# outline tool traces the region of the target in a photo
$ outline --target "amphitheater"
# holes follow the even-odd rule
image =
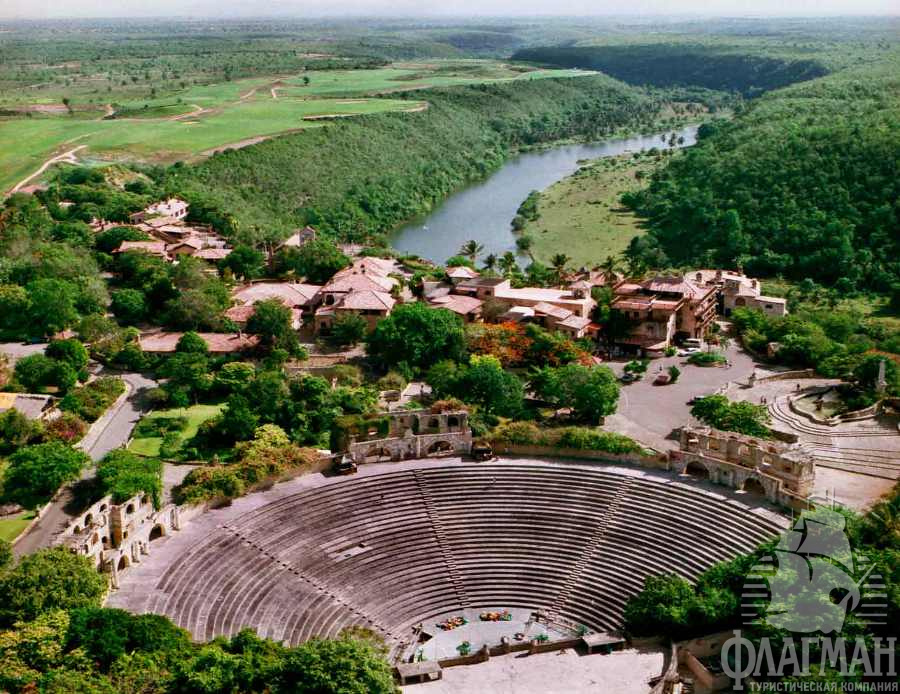
[[[315,636],[335,636],[346,626],[361,625],[379,632],[398,658],[410,656],[440,620],[461,614],[477,621],[481,609],[511,610],[518,628],[539,629],[551,636],[580,631],[611,632],[620,627],[624,604],[648,575],[671,571],[692,579],[713,563],[746,551],[785,528],[788,520],[744,494],[685,483],[674,475],[612,465],[524,460],[476,464],[451,459],[365,465],[355,477],[304,476],[199,516],[179,532],[152,541],[150,553],[122,574],[120,588],[109,596],[109,606],[167,615],[201,641],[252,626],[260,635],[293,645]]]

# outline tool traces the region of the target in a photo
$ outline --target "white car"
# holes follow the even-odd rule
[[[679,350],[677,354],[680,357],[688,357],[691,355],[702,351],[701,348],[693,347],[683,349]]]

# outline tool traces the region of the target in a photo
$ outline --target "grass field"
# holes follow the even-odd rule
[[[11,517],[0,519],[0,540],[11,542],[22,532],[36,515],[34,511],[24,511]]]
[[[369,70],[310,71],[290,76],[257,77],[209,85],[190,86],[174,95],[156,99],[131,100],[115,105],[122,117],[104,120],[105,109],[95,103],[87,112],[75,101],[73,114],[55,113],[0,119],[0,190],[8,190],[38,170],[46,160],[79,146],[76,156],[81,161],[135,160],[168,163],[204,155],[227,146],[243,146],[268,136],[322,125],[322,118],[351,116],[390,111],[416,111],[427,105],[413,99],[370,98],[375,95],[438,86],[492,81],[592,74],[575,70],[514,70],[496,61],[465,61],[400,64],[393,67]]]
[[[188,421],[184,429],[180,431],[178,437],[180,446],[196,435],[201,424],[219,414],[225,406],[221,404],[210,405],[202,404],[184,408],[176,408],[156,411],[147,415],[146,419],[171,418],[184,418]],[[156,457],[160,455],[161,437],[148,437],[144,438],[134,438],[128,448],[131,452],[150,457]]]
[[[619,255],[626,247],[633,236],[643,233],[640,219],[620,205],[619,198],[623,192],[640,187],[641,183],[635,174],[640,171],[647,175],[657,164],[656,160],[646,157],[636,160],[629,156],[598,159],[541,192],[538,207],[540,218],[528,222],[522,232],[533,239],[531,253],[536,260],[546,264],[556,253],[564,253],[570,257],[572,266],[596,265],[610,255]]]

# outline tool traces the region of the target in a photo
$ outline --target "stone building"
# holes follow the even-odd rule
[[[689,474],[744,491],[756,491],[775,503],[791,506],[813,494],[815,475],[814,460],[801,445],[767,440],[705,427],[684,427],[681,432],[680,450],[669,453],[672,469],[681,474]]]
[[[467,454],[471,450],[472,434],[468,424],[468,413],[464,411],[434,413],[428,410],[414,410],[381,415],[368,426],[350,433],[345,452],[358,464],[364,463],[394,461],[434,456]]]
[[[759,310],[770,316],[784,316],[787,312],[787,302],[785,298],[766,296],[762,295],[759,281],[748,277],[741,273],[707,269],[692,272],[685,275],[685,280],[691,280],[696,284],[703,287],[716,287],[719,293],[720,312],[728,317],[735,308],[746,307]]]
[[[627,351],[642,352],[650,356],[661,354],[665,349],[681,339],[694,338],[702,339],[715,318],[717,309],[717,289],[713,287],[701,287],[691,281],[669,276],[658,276],[640,283],[625,281],[616,285],[613,289],[615,296],[610,306],[619,311],[631,321],[632,327],[627,335],[617,340],[616,344]]]
[[[152,542],[181,528],[188,518],[184,509],[173,504],[164,505],[160,510],[155,509],[149,495],[139,494],[119,504],[114,503],[111,496],[106,496],[92,505],[67,526],[58,542],[74,553],[88,557],[98,569],[110,573],[112,588],[118,588],[118,573],[134,563],[139,563],[142,557],[149,554]]]

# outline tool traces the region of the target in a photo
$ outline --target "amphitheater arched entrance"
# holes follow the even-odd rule
[[[391,451],[384,447],[373,447],[367,451],[364,462],[369,463],[385,462],[393,460],[393,458]]]
[[[742,487],[744,492],[755,494],[763,497],[767,496],[767,492],[764,486],[759,480],[754,477],[750,477],[745,480]]]
[[[427,450],[427,455],[435,457],[446,456],[452,455],[454,451],[454,448],[451,442],[444,440],[439,440],[430,445]]]
[[[127,568],[130,564],[128,556],[124,554],[122,554],[118,562],[117,567],[117,571],[121,571]]]
[[[708,468],[704,465],[696,461],[691,461],[685,466],[684,473],[696,479],[700,479],[704,480],[709,479],[710,475]]]
[[[150,543],[154,541],[166,535],[165,528],[160,524],[156,524],[151,530],[148,538]]]

